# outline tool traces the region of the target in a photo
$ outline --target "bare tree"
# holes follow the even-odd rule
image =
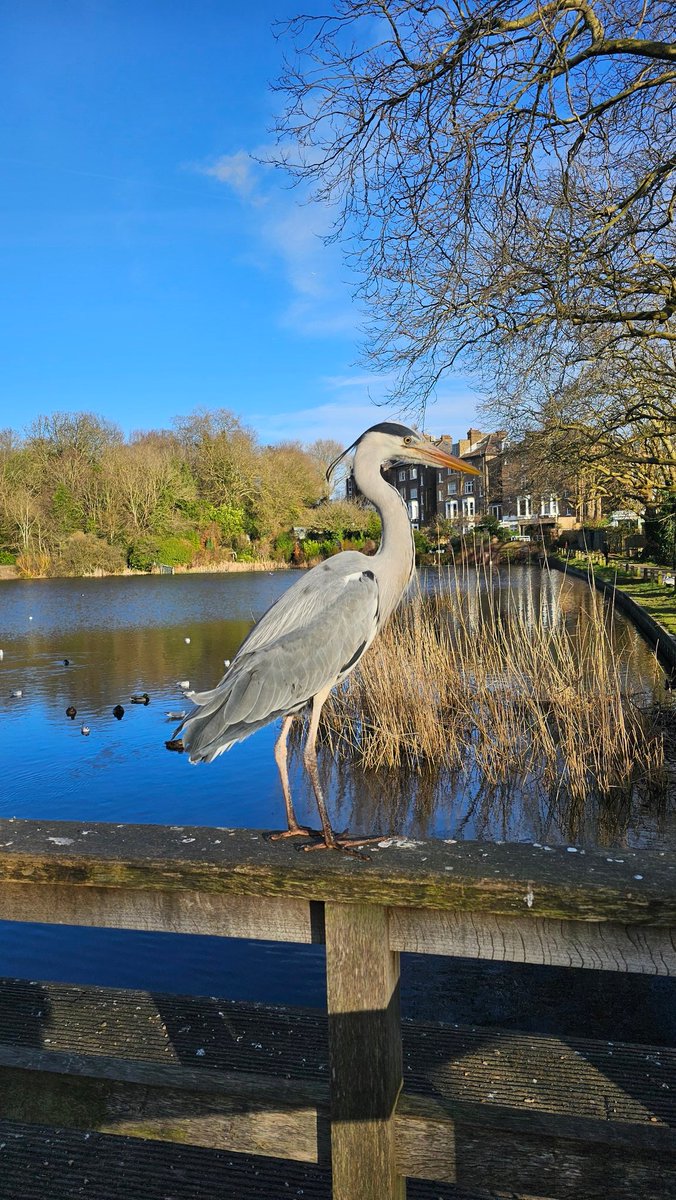
[[[423,401],[460,353],[472,355],[492,378],[504,376],[514,344],[531,372],[572,374],[602,340],[605,354],[651,341],[663,346],[676,341],[675,124],[676,49],[674,0],[415,0],[337,0],[332,16],[296,18],[283,32],[296,51],[279,85],[287,100],[279,126],[279,162],[313,186],[315,196],[336,206],[335,235],[346,237],[371,314],[369,351],[382,366],[397,371],[402,391]]]

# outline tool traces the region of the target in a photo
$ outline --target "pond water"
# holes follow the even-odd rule
[[[253,622],[298,576],[293,572],[3,582],[0,586],[0,711],[2,715],[2,815],[22,818],[237,826],[270,829],[283,826],[283,802],[272,751],[277,729],[269,726],[207,766],[190,766],[185,756],[167,753],[164,744],[175,724],[165,714],[188,707],[178,682],[188,680],[197,691],[214,685]],[[0,974],[143,987],[292,1003],[321,1003],[324,966],[319,948],[224,942],[213,939],[0,923]],[[522,797],[488,801],[471,782],[457,796],[411,788],[410,780],[391,780],[323,762],[336,828],[410,833],[418,836],[479,837],[566,842],[565,819]],[[528,619],[574,619],[590,599],[586,584],[529,568],[514,568],[509,579],[510,592]],[[612,635],[626,665],[628,689],[663,702],[663,674],[645,643],[618,613]],[[675,845],[673,819],[663,807],[637,802],[622,822],[621,840],[626,844]],[[315,819],[307,783],[296,756],[290,771],[300,819]],[[135,691],[150,694],[148,706],[128,702]],[[438,576],[430,572],[422,586],[438,587]],[[112,710],[117,703],[125,707],[123,720],[115,720]],[[583,840],[594,842],[595,826],[592,820]],[[78,710],[74,721],[65,716],[69,704]],[[80,733],[83,720],[91,729],[89,737]]]

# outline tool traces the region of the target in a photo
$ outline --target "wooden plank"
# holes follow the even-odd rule
[[[549,918],[512,917],[478,913],[458,913],[408,908],[389,910],[389,943],[393,950],[483,959],[663,975],[676,975],[676,927],[626,926],[614,922],[566,921]]]
[[[177,1064],[195,1071],[257,1076],[267,1074],[282,1080],[323,1082],[329,1077],[327,1018],[326,1012],[229,1001],[213,997],[185,997],[140,991],[0,979],[0,1046],[98,1058],[140,1061],[163,1066]],[[402,1020],[405,1091],[421,1096],[499,1105],[530,1114],[542,1111],[568,1116],[596,1117],[608,1122],[676,1125],[676,1049],[428,1022]]]
[[[229,1076],[218,1080],[212,1072],[205,1078],[177,1066],[162,1068],[147,1064],[124,1063],[120,1060],[86,1061],[85,1056],[43,1055],[16,1051],[17,1067],[0,1062],[0,1118],[155,1140],[185,1143],[197,1146],[276,1157],[328,1165],[328,1100],[325,1088],[259,1076]]]
[[[7,920],[205,935],[300,943],[323,941],[323,914],[319,906],[305,899],[278,897],[273,904],[268,898],[192,891],[166,891],[92,886],[85,888],[64,884],[0,882],[0,919]]]
[[[327,1017],[323,1012],[240,1004],[213,998],[179,997],[111,989],[0,981],[0,1111],[31,1120],[170,1142],[177,1140],[311,1162],[328,1163],[327,1102]],[[629,1179],[637,1196],[664,1197],[676,1154],[676,1052],[672,1049],[405,1021],[402,1025],[406,1093],[396,1107],[394,1134],[400,1171],[412,1176],[525,1195],[539,1195],[529,1159],[538,1164],[549,1195],[574,1196],[573,1179],[583,1196],[626,1199]],[[380,1076],[368,1082],[373,1039],[363,1054],[359,1027],[364,1011],[352,1007],[338,1033],[352,1055],[363,1093],[387,1113],[389,1100]],[[366,994],[373,960],[366,936],[352,956]],[[379,992],[392,988],[392,972],[381,962]],[[366,1009],[365,1028],[372,1024],[374,1010]],[[342,1132],[357,1132],[342,1121]],[[341,953],[348,944],[338,936]]]
[[[170,1143],[3,1121],[0,1125],[1,1164],[0,1191],[3,1200],[138,1200],[258,1200],[269,1197],[310,1200],[331,1200],[330,1171],[310,1164]],[[427,1189],[419,1195],[428,1200]]]
[[[235,1002],[215,997],[192,997],[142,991],[0,979],[0,1045],[42,1049],[46,1051],[149,1062],[190,1065],[195,1070],[264,1074],[286,1079],[328,1079],[326,1014],[315,1010]]]
[[[327,1000],[331,1090],[331,1151],[333,1194],[335,1200],[405,1200],[405,1181],[397,1171],[394,1135],[394,1110],[402,1083],[401,1025],[399,999],[399,956],[387,946],[387,915],[384,909],[371,906],[330,904],[326,905]]]
[[[482,1105],[451,1104],[402,1096],[396,1120],[396,1142],[400,1170],[408,1175],[510,1194],[525,1192],[555,1200],[634,1200],[638,1196],[659,1200],[672,1200],[676,1190],[676,1134],[671,1129],[614,1125],[606,1130],[604,1121],[567,1118],[539,1113],[528,1122],[512,1110]]]
[[[288,1198],[292,1200],[331,1200],[330,1172],[313,1165],[214,1151],[198,1147],[43,1128],[10,1122],[0,1122],[0,1143],[2,1147],[2,1172],[0,1190],[3,1200],[81,1200],[85,1196],[101,1200],[202,1200],[255,1200]],[[447,1185],[417,1181],[411,1184],[411,1200],[497,1200],[496,1195],[481,1194]],[[509,1200],[529,1200],[533,1198],[512,1196]]]
[[[482,1027],[452,1026],[439,1023],[403,1022],[406,1094],[458,1104],[481,1104],[491,1111],[494,1107],[511,1111],[516,1119],[531,1126],[541,1112],[565,1120],[579,1117],[599,1120],[605,1125],[662,1126],[676,1128],[676,1053],[674,1049],[595,1040],[530,1034]]]
[[[286,842],[270,842],[261,831],[152,826],[114,825],[2,820],[0,824],[0,880],[8,883],[69,885],[78,889],[85,905],[87,887],[109,887],[131,890],[290,898],[513,915],[667,926],[676,924],[676,860],[658,851],[591,852],[585,849],[518,844],[424,842],[391,837],[367,849],[371,860],[365,863],[344,855],[303,854]]]

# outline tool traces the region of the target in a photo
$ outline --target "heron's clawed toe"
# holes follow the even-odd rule
[[[273,832],[269,836],[269,840],[282,840],[301,836],[304,837],[317,837],[321,836],[320,831],[300,826],[292,826],[285,830]]]
[[[371,862],[373,860],[367,855],[352,847],[365,845],[370,841],[383,840],[381,839],[354,839],[346,840],[339,838],[335,838],[329,841],[323,838],[317,842],[309,843],[301,847],[302,850],[307,852],[321,850],[327,850],[338,851],[365,862]]]

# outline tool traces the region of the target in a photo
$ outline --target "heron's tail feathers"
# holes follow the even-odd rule
[[[197,707],[180,723],[172,738],[180,738],[191,762],[208,762],[280,715],[277,711],[271,711],[261,701],[263,677],[255,667],[243,665],[241,669],[227,672],[215,689],[189,696]]]

